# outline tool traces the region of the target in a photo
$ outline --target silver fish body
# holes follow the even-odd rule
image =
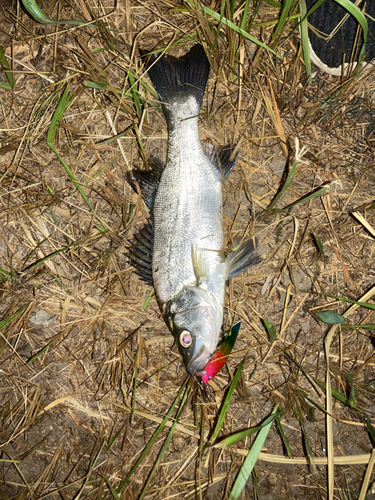
[[[170,103],[169,133],[167,161],[156,193],[153,210],[153,223],[154,231],[152,264],[153,282],[158,299],[164,303],[171,303],[168,313],[170,326],[174,322],[173,328],[179,338],[179,331],[188,330],[196,340],[190,349],[182,347],[185,359],[189,359],[186,367],[190,373],[195,374],[203,369],[216,347],[222,323],[224,298],[227,265],[224,256],[224,238],[222,214],[222,176],[218,169],[207,157],[200,142],[198,130],[198,119],[199,107],[194,97],[190,96],[186,99],[177,95],[175,100]],[[172,317],[178,295],[182,293],[187,296],[185,288],[190,288],[190,296],[195,289],[196,301],[191,297],[191,303],[185,304],[189,311],[186,315],[185,326],[181,320],[178,326]],[[190,351],[196,352],[195,356],[190,355]],[[191,327],[196,323],[196,328]]]
[[[133,263],[142,277],[154,286],[157,299],[165,321],[175,338],[188,372],[193,375],[201,374],[217,346],[222,324],[226,280],[241,273],[244,269],[259,261],[251,243],[225,258],[222,199],[223,180],[233,168],[236,160],[230,158],[232,150],[217,152],[212,148],[204,150],[199,138],[198,117],[210,67],[203,48],[197,45],[180,60],[170,56],[152,56],[148,61],[149,75],[158,93],[167,122],[168,130],[168,148],[166,165],[153,173],[137,172],[133,174],[142,189],[142,194],[151,211],[151,221],[148,228],[137,238],[138,244],[134,246]]]

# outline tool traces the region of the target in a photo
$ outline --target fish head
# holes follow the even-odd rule
[[[223,309],[218,303],[215,297],[204,289],[198,286],[184,286],[182,290],[173,298],[167,304],[165,315],[165,320],[175,339],[187,370],[190,374],[194,376],[202,371],[212,356],[216,348],[221,328]]]

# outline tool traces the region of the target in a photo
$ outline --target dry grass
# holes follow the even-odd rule
[[[204,447],[214,430],[227,389],[240,362],[247,358],[218,438],[261,423],[278,403],[283,412],[278,427],[274,424],[242,498],[327,498],[327,487],[335,499],[357,499],[367,470],[365,486],[371,483],[374,437],[374,330],[341,325],[330,329],[314,313],[331,308],[347,316],[349,325],[374,324],[373,308],[355,307],[321,293],[371,303],[375,292],[374,198],[375,76],[368,72],[343,81],[316,71],[308,87],[293,22],[287,23],[273,44],[279,59],[240,36],[230,27],[213,22],[196,7],[167,0],[126,1],[38,3],[50,18],[89,20],[101,18],[97,28],[37,24],[11,0],[0,6],[0,41],[16,83],[13,90],[0,89],[0,499],[121,498],[176,499],[226,498],[254,436],[248,437],[230,449]],[[146,207],[124,181],[127,170],[141,166],[153,153],[165,158],[167,143],[165,122],[138,55],[138,48],[172,47],[180,55],[197,40],[204,41],[213,67],[202,110],[200,127],[202,140],[219,144],[238,144],[239,163],[224,187],[227,237],[257,235],[264,263],[229,284],[226,302],[225,329],[234,316],[242,322],[239,338],[224,370],[204,389],[191,379],[187,380],[187,399],[175,427],[172,423],[180,402],[121,492],[115,493],[167,414],[186,379],[186,371],[160,316],[154,297],[145,304],[151,290],[136,277],[125,256],[126,244],[148,216]],[[281,11],[263,1],[258,9],[250,3],[247,18],[253,36],[268,44]],[[273,209],[266,210],[283,184],[296,154],[296,137],[307,151],[296,165],[294,180]],[[70,94],[60,123],[54,123],[55,112],[68,85]],[[145,484],[168,434],[168,446],[146,490]],[[327,191],[289,209],[279,210],[329,184]],[[271,343],[262,318],[275,325],[277,340]],[[328,400],[320,382],[329,383],[338,393]],[[244,10],[237,5],[232,22],[240,26]],[[0,72],[0,82],[9,83],[6,72]],[[57,155],[47,143],[48,130]]]

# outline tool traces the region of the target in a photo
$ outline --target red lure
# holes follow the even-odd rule
[[[218,345],[211,359],[207,364],[203,371],[196,375],[201,376],[201,382],[206,383],[214,377],[221,370],[225,363],[228,356],[232,350],[236,339],[238,335],[240,327],[240,323],[236,323]]]

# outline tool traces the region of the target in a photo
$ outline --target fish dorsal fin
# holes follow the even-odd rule
[[[151,209],[153,204],[154,198],[164,167],[163,162],[158,157],[154,156],[147,161],[151,170],[133,170],[127,174],[127,180],[135,192],[137,192],[136,180],[137,181],[141,190],[142,199],[146,204],[149,209]]]
[[[141,278],[143,280],[152,286],[153,285],[152,274],[152,245],[153,231],[152,220],[149,220],[147,224],[135,235],[128,253],[131,265],[135,266],[136,272]]]
[[[226,259],[227,267],[227,279],[233,278],[242,274],[245,270],[262,262],[262,260],[256,252],[252,238],[235,247],[237,248],[228,254]]]
[[[237,161],[238,156],[237,152],[233,159],[231,159],[235,147],[231,146],[225,146],[222,148],[217,148],[213,145],[209,143],[205,143],[203,146],[206,155],[209,159],[218,169],[225,179],[228,177],[235,166]]]

